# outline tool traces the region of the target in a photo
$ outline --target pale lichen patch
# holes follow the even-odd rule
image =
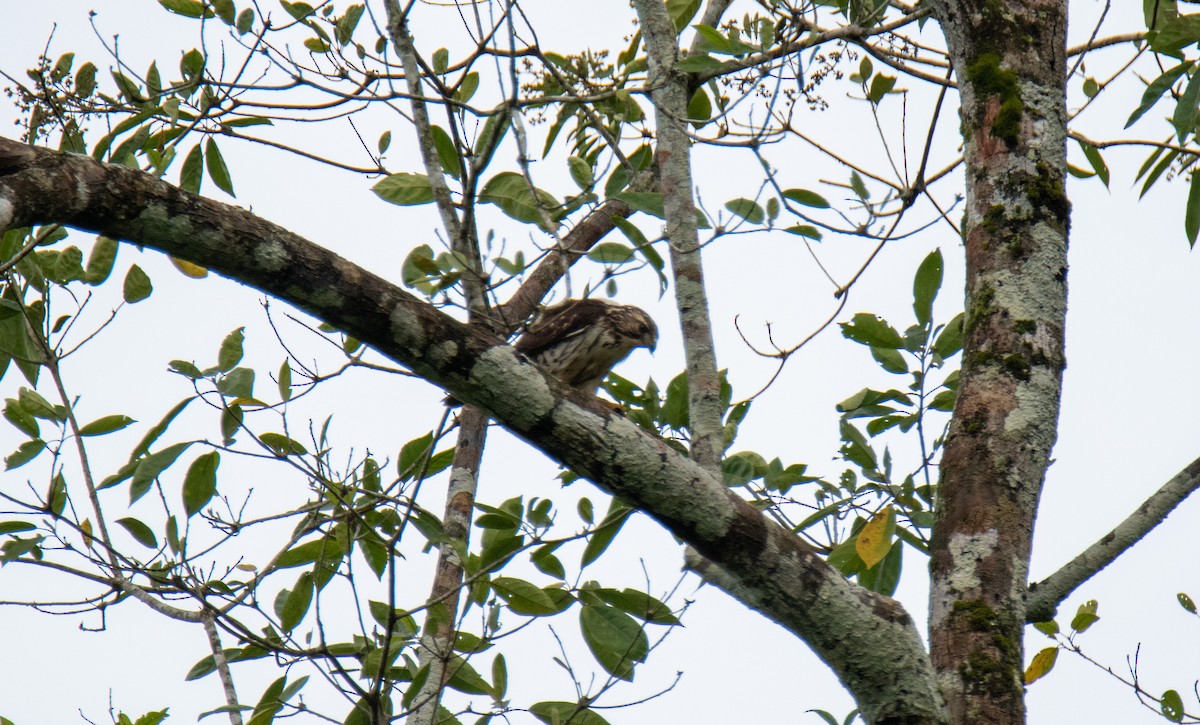
[[[459,347],[456,342],[450,340],[446,340],[431,345],[427,353],[427,357],[433,365],[441,367],[447,365],[454,356],[458,353]]]
[[[469,379],[487,392],[493,400],[482,400],[486,407],[506,413],[505,423],[519,430],[527,430],[547,415],[556,403],[543,375],[534,366],[518,357],[514,349],[506,345],[497,345],[483,352],[470,370]]]
[[[424,330],[417,316],[404,306],[396,305],[389,316],[391,327],[392,339],[400,346],[412,349],[423,349],[427,344]]]
[[[271,240],[255,246],[254,255],[255,261],[263,270],[273,272],[284,268],[288,262],[288,256],[284,247],[278,240]]]
[[[14,208],[12,203],[6,197],[0,197],[0,230],[7,230],[11,224],[14,214]]]
[[[999,537],[995,529],[983,532],[971,534],[965,533],[956,533],[951,538],[948,548],[952,558],[952,570],[947,580],[948,586],[955,591],[963,592],[972,590],[980,585],[976,567],[980,561],[992,555],[998,543]]]

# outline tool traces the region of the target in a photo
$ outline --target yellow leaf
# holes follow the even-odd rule
[[[1024,675],[1025,685],[1030,684],[1044,676],[1051,670],[1055,663],[1058,651],[1058,647],[1048,647],[1038,652],[1033,658]]]
[[[875,514],[868,523],[860,530],[855,546],[856,552],[862,560],[868,569],[873,567],[886,556],[892,545],[892,541],[889,532],[889,524],[893,522],[894,510],[889,506]]]
[[[175,267],[186,276],[196,279],[205,278],[208,273],[208,269],[192,263],[172,256],[170,260]]]
[[[83,535],[85,544],[89,549],[93,547],[94,540],[92,526],[90,519],[85,519],[80,525],[80,530]]]

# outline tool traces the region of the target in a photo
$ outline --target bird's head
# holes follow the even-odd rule
[[[621,313],[616,321],[616,328],[618,332],[630,348],[645,347],[652,352],[655,350],[658,338],[658,332],[656,324],[648,314],[640,308],[626,305],[621,307]]]

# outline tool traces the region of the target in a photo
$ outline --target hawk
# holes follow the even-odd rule
[[[601,299],[567,299],[544,309],[515,343],[515,348],[530,358],[547,373],[585,393],[594,395],[603,379],[613,367],[627,357],[635,348],[644,347],[654,352],[658,336],[656,324],[644,310],[632,305],[624,305]]]

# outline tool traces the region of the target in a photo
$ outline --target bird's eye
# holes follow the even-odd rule
[[[649,332],[649,328],[644,324],[639,324],[639,334],[644,335]]]

